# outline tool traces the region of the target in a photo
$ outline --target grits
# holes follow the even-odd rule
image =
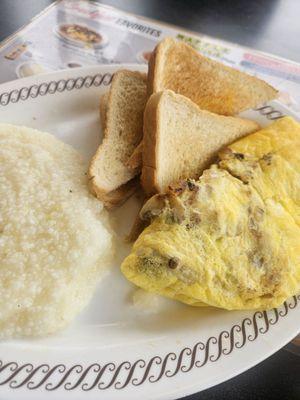
[[[110,263],[112,244],[112,237],[105,212],[101,203],[90,195],[87,189],[85,167],[79,154],[70,146],[61,142],[49,134],[19,126],[0,124],[0,337],[37,336],[52,333],[66,326],[88,303],[105,267]]]

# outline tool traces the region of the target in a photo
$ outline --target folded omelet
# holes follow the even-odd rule
[[[199,181],[188,180],[171,189],[166,194],[153,196],[145,205],[141,214],[142,218],[151,218],[151,223],[142,233],[134,245],[131,254],[126,258],[121,267],[123,274],[132,282],[143,289],[196,306],[210,305],[231,310],[248,309],[266,309],[278,306],[291,296],[298,293],[300,289],[300,125],[288,116],[278,120],[268,127],[240,140],[221,152],[217,163],[203,173]]]

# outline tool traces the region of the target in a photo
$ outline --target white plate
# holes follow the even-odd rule
[[[120,260],[128,250],[121,241],[113,270],[101,283],[91,303],[77,319],[71,327],[57,335],[41,339],[5,341],[0,343],[0,398],[5,399],[100,399],[174,399],[213,386],[242,372],[269,356],[297,335],[300,324],[300,296],[291,298],[279,309],[266,312],[230,312],[214,309],[194,308],[162,299],[158,313],[143,312],[135,308],[131,302],[133,286],[125,280],[119,271]],[[47,131],[75,147],[88,159],[92,155],[100,141],[98,97],[107,90],[113,73],[124,66],[96,66],[86,68],[69,70],[22,79],[0,86],[0,121],[26,125]],[[264,125],[283,114],[291,114],[282,104],[274,102],[258,111],[244,113]],[[119,230],[125,229],[134,214],[134,201],[132,200],[114,215],[124,222]],[[144,71],[146,67],[131,65],[126,68]]]

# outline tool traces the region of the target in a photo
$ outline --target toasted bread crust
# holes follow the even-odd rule
[[[205,57],[186,44],[167,37],[157,45],[151,56],[149,63],[147,91],[149,97],[153,93],[168,89],[172,90],[189,98],[199,105],[200,108],[222,115],[235,115],[244,110],[254,108],[259,105],[276,97],[278,93],[274,88],[262,80]]]
[[[144,120],[143,129],[144,133],[143,144],[143,150],[142,154],[143,164],[141,178],[141,183],[145,193],[149,196],[159,191],[159,188],[156,176],[157,174],[156,168],[157,160],[157,144],[158,146],[157,137],[157,129],[159,117],[159,110],[158,106],[162,95],[162,92],[153,95],[150,97],[146,105],[144,113]]]
[[[100,121],[102,129],[103,135],[104,135],[106,127],[106,117],[108,105],[109,92],[110,91],[106,92],[100,97],[99,107],[100,117]]]
[[[102,153],[106,148],[107,141],[109,140],[112,130],[112,126],[116,111],[113,102],[112,92],[118,83],[118,78],[123,74],[141,79],[146,83],[147,75],[136,71],[119,70],[114,76],[112,81],[111,90],[100,99],[100,113],[102,117],[102,127],[103,125],[103,120],[105,125],[104,130],[104,138],[102,144],[100,145],[91,161],[88,173],[90,181],[90,191],[105,203],[106,208],[113,208],[123,203],[128,197],[134,193],[138,180],[133,178],[139,173],[138,169],[136,170],[129,169],[126,164],[128,162],[124,160],[124,171],[127,170],[126,175],[128,178],[119,186],[112,190],[108,190],[102,185],[100,180],[97,180],[97,167],[98,160]],[[137,143],[141,137],[137,137]],[[141,136],[142,132],[139,133]]]
[[[140,178],[136,177],[114,190],[108,193],[100,189],[92,184],[92,178],[90,181],[89,187],[92,194],[94,194],[98,199],[102,201],[104,205],[107,210],[112,210],[120,206],[130,197],[136,192],[139,186],[139,179]]]
[[[156,91],[154,88],[154,83],[156,82],[155,77],[157,74],[158,64],[157,59],[159,50],[159,46],[158,44],[152,52],[148,63],[148,70],[147,89],[147,94],[148,98]]]
[[[142,140],[134,150],[128,161],[126,165],[131,169],[135,169],[140,171],[142,167],[142,158],[143,146],[143,142]]]

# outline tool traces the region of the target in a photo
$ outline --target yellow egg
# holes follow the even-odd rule
[[[188,180],[175,190],[170,190],[165,196],[158,195],[148,201],[148,214],[154,202],[163,204],[149,226],[142,233],[134,245],[131,254],[126,258],[121,267],[123,274],[132,282],[143,289],[196,306],[210,305],[231,310],[236,309],[266,309],[278,306],[290,296],[299,292],[300,286],[300,125],[288,116],[278,120],[268,127],[235,143],[220,153],[220,161],[204,172],[199,181]]]

